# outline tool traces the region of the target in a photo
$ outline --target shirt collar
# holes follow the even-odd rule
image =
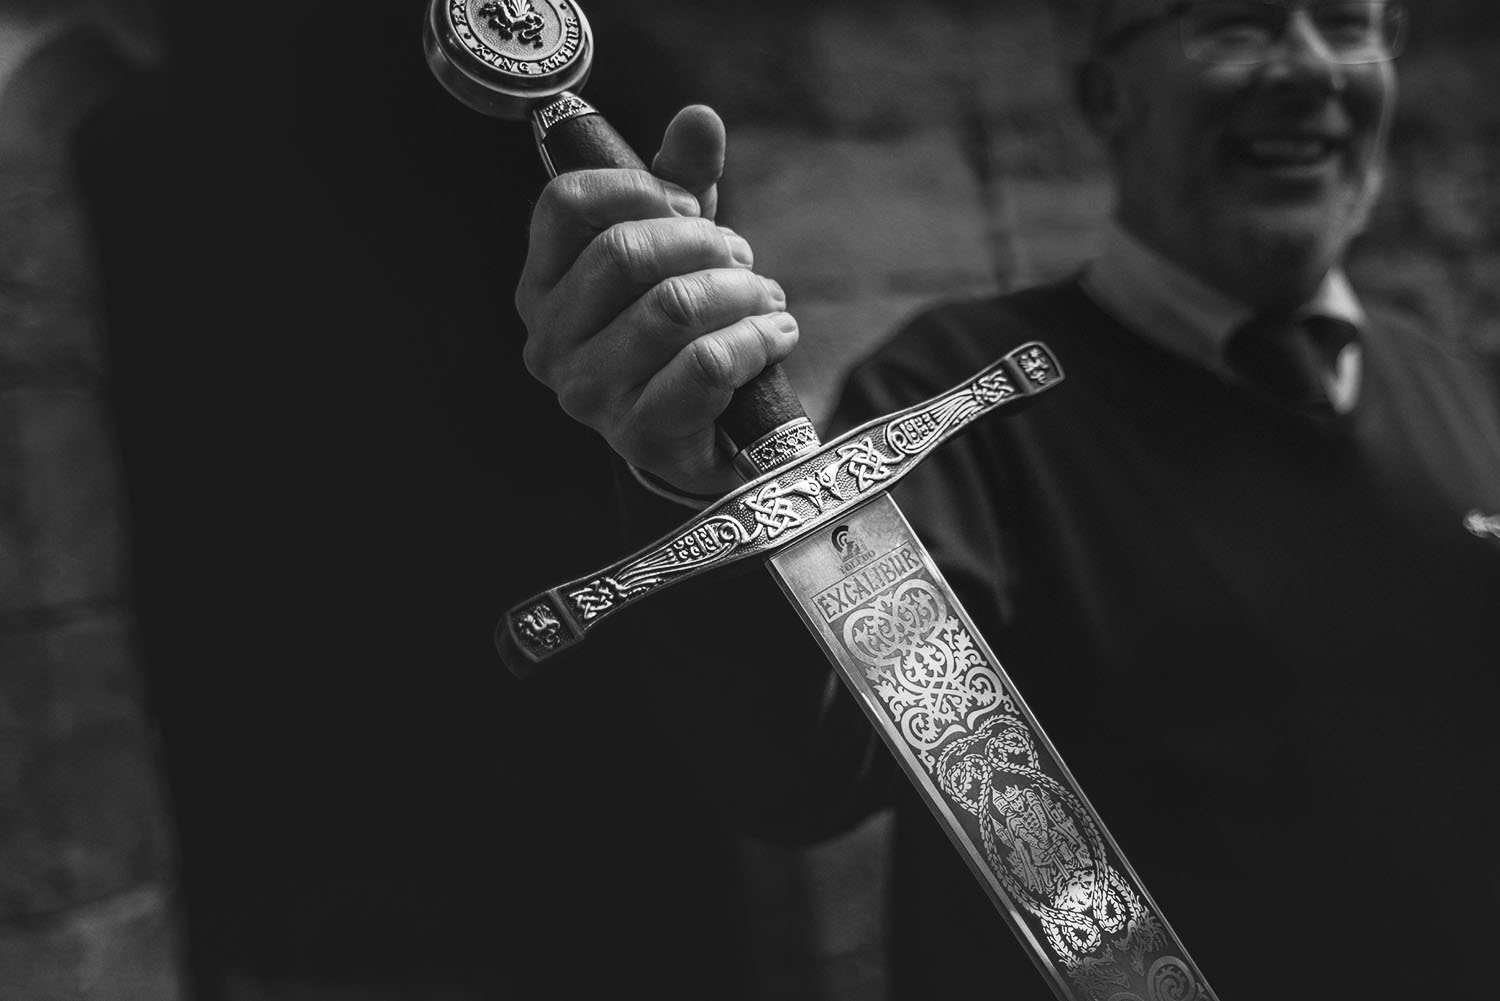
[[[1117,220],[1111,219],[1104,230],[1099,257],[1089,266],[1083,278],[1086,290],[1103,307],[1133,331],[1211,370],[1224,373],[1223,350],[1230,335],[1252,316],[1250,308],[1218,292],[1129,233]],[[1333,268],[1301,313],[1342,319],[1362,330],[1366,317],[1341,268]]]

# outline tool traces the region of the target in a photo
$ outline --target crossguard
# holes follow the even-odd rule
[[[548,660],[581,643],[589,629],[616,612],[669,586],[753,557],[767,557],[842,516],[895,484],[938,446],[973,421],[1004,406],[1027,400],[1063,381],[1061,365],[1045,345],[1033,341],[1014,350],[952,390],[917,405],[870,422],[733,491],[671,533],[602,570],[535,595],[511,608],[496,628],[495,641],[501,657],[513,674],[525,678]]]

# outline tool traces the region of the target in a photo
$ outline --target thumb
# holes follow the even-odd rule
[[[693,105],[680,110],[666,128],[661,146],[652,163],[653,173],[686,189],[698,197],[704,218],[714,218],[717,206],[717,182],[722,174],[725,160],[726,134],[723,122],[711,108],[703,105]]]

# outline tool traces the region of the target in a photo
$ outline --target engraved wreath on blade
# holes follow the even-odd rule
[[[931,764],[931,750],[998,704],[1012,708],[998,675],[991,669],[958,619],[951,614],[945,598],[931,583],[917,578],[906,583],[849,616],[843,628],[845,646],[867,665],[867,678],[907,740]]]
[[[989,866],[1018,903],[1041,919],[1050,944],[1065,959],[1076,960],[1101,947],[1104,934],[1123,930],[1136,900],[1121,877],[1110,868],[1101,835],[1083,807],[1067,789],[1042,771],[1034,740],[1020,719],[996,714],[977,731],[959,738],[945,748],[938,767],[942,787],[961,807],[979,820]]]

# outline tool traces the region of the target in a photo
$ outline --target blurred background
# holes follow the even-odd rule
[[[524,127],[489,121],[451,100],[422,64],[419,0],[265,7],[218,0],[0,0],[0,997],[22,1001],[299,1001],[571,998],[621,988],[656,998],[879,998],[883,993],[882,821],[805,852],[757,845],[726,832],[680,780],[670,732],[636,690],[607,629],[568,670],[521,685],[493,657],[489,632],[507,604],[617,555],[608,457],[524,372],[511,298],[533,197],[545,180]],[[674,110],[700,100],[721,109],[732,138],[721,216],[757,246],[759,270],[782,279],[805,333],[793,377],[821,418],[844,371],[922,304],[1063,275],[1089,256],[1108,202],[1098,153],[1071,113],[1062,70],[1075,37],[1056,5],[1037,0],[729,4],[699,0],[593,0],[597,63],[586,93],[647,158]],[[1414,7],[1389,193],[1351,265],[1359,286],[1424,314],[1446,335],[1500,351],[1500,104],[1495,103],[1500,7],[1472,0],[1423,0]]]

